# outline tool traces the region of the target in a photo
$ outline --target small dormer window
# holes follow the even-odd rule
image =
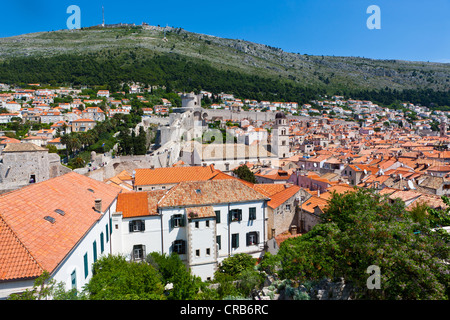
[[[196,193],[199,194],[201,194],[201,189],[196,189]]]
[[[53,225],[55,223],[55,219],[53,217],[49,216],[45,216],[44,219],[52,223]]]
[[[65,214],[65,212],[63,210],[59,209],[55,209],[54,211],[62,216],[66,215]]]

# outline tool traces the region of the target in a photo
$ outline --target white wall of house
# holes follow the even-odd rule
[[[213,205],[213,210],[220,213],[220,222],[216,223],[215,217],[192,219],[187,220],[187,213],[185,207],[165,208],[159,208],[160,215],[130,218],[123,219],[121,214],[114,214],[112,220],[113,238],[112,254],[123,254],[132,260],[132,253],[134,245],[144,245],[146,255],[152,252],[156,252],[168,254],[172,253],[176,239],[186,241],[185,254],[179,254],[180,258],[191,268],[191,272],[205,280],[213,277],[218,263],[229,256],[238,253],[247,253],[255,257],[260,257],[264,249],[264,244],[267,238],[267,231],[266,222],[267,216],[265,203],[261,200],[253,202],[222,204]],[[145,231],[129,232],[129,224],[131,220],[144,220]],[[228,211],[234,209],[242,210],[242,220],[228,222]],[[172,227],[171,218],[176,215],[182,215],[184,220],[184,226]],[[258,237],[256,244],[247,245],[247,236],[250,232]],[[234,233],[239,240],[239,246],[234,249],[232,245]],[[249,220],[249,214],[250,208],[255,208],[255,220]],[[217,241],[220,236],[220,250]]]
[[[134,245],[144,245],[146,253],[155,252],[162,253],[161,236],[161,221],[160,216],[151,216],[128,218],[123,219],[121,214],[113,214],[112,221],[113,232],[112,237],[112,254],[116,255],[118,254],[122,254],[129,259],[133,258],[131,257]],[[130,232],[129,225],[130,222],[135,220],[139,220],[144,221],[145,227],[145,231],[136,231]]]
[[[82,287],[87,283],[88,283],[92,276],[92,264],[102,256],[109,254],[111,251],[110,218],[111,213],[116,211],[117,198],[111,205],[97,222],[80,242],[76,245],[53,275],[52,278],[59,282],[64,282],[67,290],[73,288],[72,283],[73,275],[75,278],[75,286],[78,291],[82,291]],[[88,269],[86,276],[85,263],[85,255],[87,255],[87,261]],[[96,256],[94,260],[94,242],[96,247]],[[102,238],[103,240],[103,252],[102,249]]]
[[[92,276],[92,265],[94,262],[94,241],[96,246],[96,256],[97,260],[103,255],[109,255],[111,246],[110,225],[110,216],[112,212],[115,212],[117,199],[115,199],[101,217],[67,255],[56,269],[52,271],[51,276],[57,283],[62,282],[65,284],[65,289],[68,290],[75,288],[80,292],[85,284],[88,283]],[[25,281],[17,281],[5,282],[0,284],[0,299],[6,299],[10,294],[24,291],[32,288],[34,284],[34,280],[27,280]],[[87,273],[86,275],[85,257],[87,254]],[[101,244],[103,238],[103,252]]]

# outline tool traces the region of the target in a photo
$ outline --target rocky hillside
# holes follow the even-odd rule
[[[242,40],[226,39],[208,35],[192,33],[179,28],[166,28],[166,42],[164,39],[164,28],[149,26],[132,27],[104,28],[94,27],[77,30],[65,30],[35,33],[0,39],[0,60],[7,60],[13,57],[47,57],[62,54],[84,54],[106,50],[143,48],[159,54],[176,54],[198,61],[207,61],[215,68],[241,72],[247,74],[282,78],[306,86],[325,86],[338,88],[379,89],[428,89],[446,91],[450,90],[450,64],[422,62],[413,62],[394,60],[377,60],[355,57],[313,56],[304,54],[290,53],[277,48]]]

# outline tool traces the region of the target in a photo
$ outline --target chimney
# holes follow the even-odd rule
[[[95,199],[95,204],[94,209],[99,212],[102,212],[102,199]]]
[[[290,229],[291,227],[291,233],[292,235],[296,235],[297,233],[297,226],[295,225],[291,225]]]

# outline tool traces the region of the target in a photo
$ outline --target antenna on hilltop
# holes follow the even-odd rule
[[[102,6],[102,27],[106,26],[105,25],[104,10],[104,6]]]
[[[164,29],[164,36],[163,41],[167,42],[168,41],[166,37],[166,30],[168,26],[168,24],[166,24],[166,27]]]

